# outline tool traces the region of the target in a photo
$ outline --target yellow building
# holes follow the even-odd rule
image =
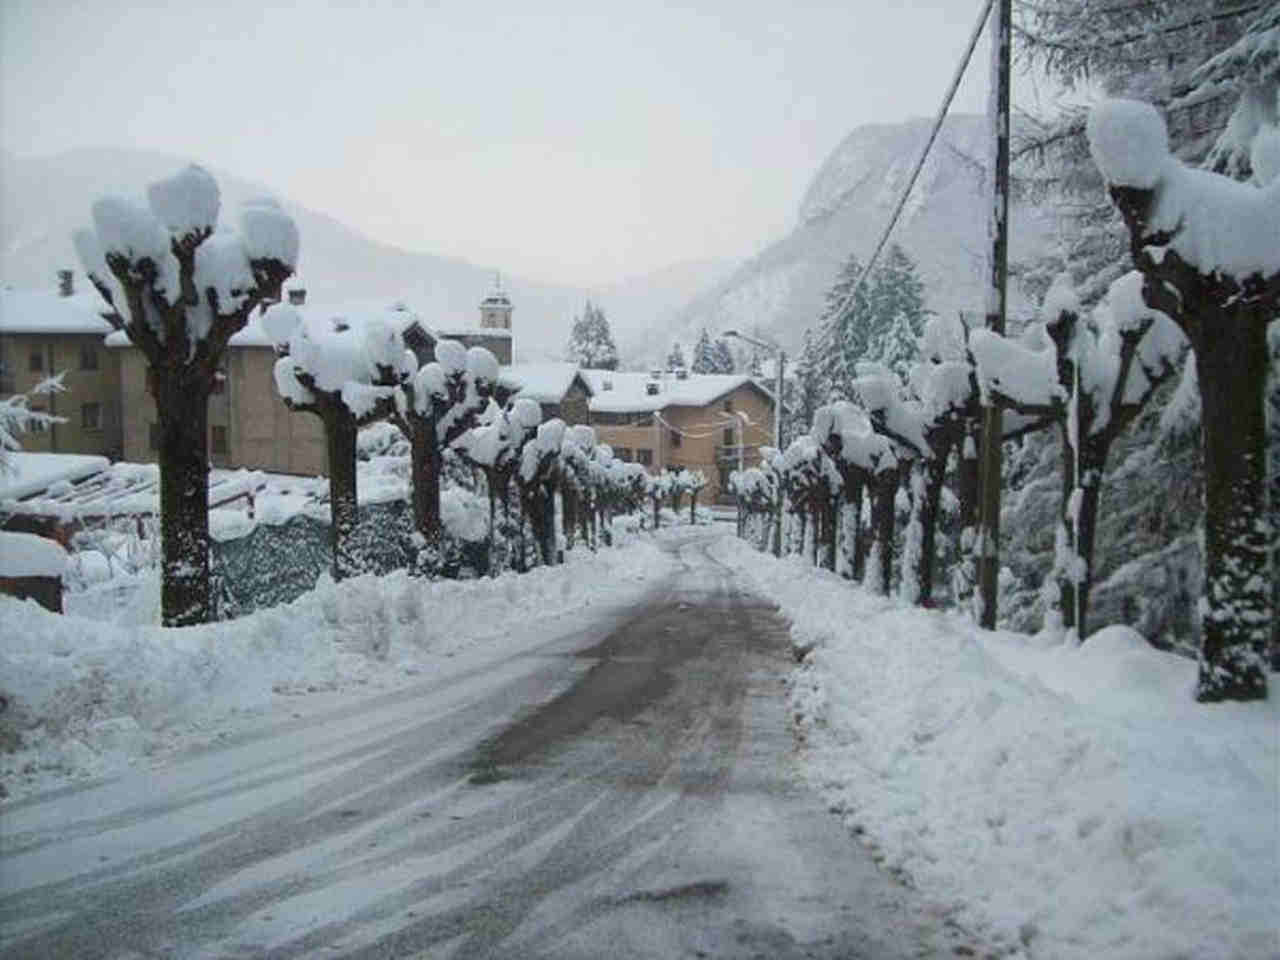
[[[591,388],[590,415],[598,442],[608,443],[620,459],[639,462],[655,473],[668,469],[702,470],[709,483],[701,495],[704,503],[727,498],[728,476],[735,469],[759,465],[761,445],[773,445],[773,396],[747,375],[669,373],[665,372],[641,373],[588,370],[582,371]]]
[[[22,448],[31,452],[80,453],[120,458],[123,448],[120,396],[120,370],[114,353],[104,349],[103,338],[112,328],[99,312],[105,305],[95,292],[75,293],[70,270],[59,273],[59,287],[55,290],[0,290],[0,398],[20,393],[27,394],[40,382],[53,374],[62,373],[65,391],[30,397],[30,407],[65,418],[64,422],[31,431],[22,437]]]

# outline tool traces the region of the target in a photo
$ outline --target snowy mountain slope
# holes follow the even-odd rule
[[[0,284],[16,287],[49,287],[58,268],[79,266],[71,247],[71,231],[88,223],[91,203],[101,194],[117,192],[140,194],[147,183],[173,172],[193,159],[128,149],[80,149],[51,157],[29,158],[0,151]],[[398,248],[369,238],[325,214],[283,199],[300,226],[302,245],[298,279],[314,302],[343,302],[384,297],[408,302],[441,327],[469,326],[478,322],[478,303],[492,285],[499,265],[487,266]],[[502,276],[514,303],[515,354],[523,361],[560,357],[574,316],[589,295],[603,306],[621,343],[631,343],[658,324],[666,322],[691,295],[727,272],[720,263],[680,264],[648,276],[629,279],[597,291],[543,283],[525,277]],[[223,195],[224,218],[246,200],[273,191],[238,177],[215,170]]]
[[[691,301],[681,314],[674,338],[687,340],[703,325],[713,330],[758,328],[794,350],[805,327],[813,323],[841,264],[852,252],[864,261],[870,256],[928,136],[931,120],[913,120],[899,124],[862,126],[851,132],[820,168],[802,197],[795,229],[742,266],[731,277]],[[981,313],[984,300],[987,201],[983,189],[986,118],[961,114],[948,119],[914,189],[891,239],[904,247],[920,266],[930,308],[943,314],[960,310]],[[1041,250],[1050,232],[1047,224],[1035,211],[1014,207],[1010,260],[1025,259]],[[1016,290],[1011,290],[1011,311],[1022,309],[1024,302]]]

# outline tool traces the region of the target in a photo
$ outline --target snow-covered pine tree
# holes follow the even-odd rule
[[[685,369],[687,365],[685,359],[680,343],[677,341],[673,343],[666,360],[666,370],[671,371],[679,369]]]
[[[582,314],[575,318],[566,351],[567,359],[589,369],[617,370],[619,363],[619,356],[604,310],[588,300]]]
[[[140,350],[148,362],[147,387],[154,400],[159,429],[158,446],[162,556],[162,620],[168,627],[201,623],[211,618],[208,499],[208,400],[231,337],[245,327],[252,311],[264,302],[278,299],[283,282],[294,272],[300,246],[297,226],[273,201],[257,200],[242,209],[238,231],[217,228],[221,202],[217,181],[201,167],[191,167],[147,187],[147,208],[117,196],[101,197],[92,207],[93,230],[78,230],[72,239],[87,275],[115,312],[105,318]]]
[[[689,369],[692,374],[704,374],[716,372],[716,359],[713,345],[706,328],[703,326],[693,349],[692,360]]]
[[[823,310],[818,319],[815,346],[820,342],[823,348],[817,351],[821,359],[818,369],[828,391],[832,395],[845,396],[846,385],[856,377],[856,363],[868,359],[872,324],[867,283],[861,285],[856,296],[850,299],[850,295],[863,271],[863,264],[852,254],[841,267],[834,282],[825,295]]]
[[[715,341],[713,346],[714,368],[712,372],[723,374],[733,374],[736,366],[732,351],[724,339],[720,338]]]

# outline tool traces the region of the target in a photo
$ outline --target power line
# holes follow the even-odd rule
[[[973,29],[966,49],[943,99],[929,137],[870,259],[861,272],[856,282],[842,301],[838,304],[826,329],[823,333],[823,345],[829,347],[834,336],[836,321],[849,308],[875,264],[902,212],[940,130],[975,49],[993,4],[994,0],[985,0],[981,13]]]

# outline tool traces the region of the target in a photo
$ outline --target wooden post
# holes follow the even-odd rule
[[[993,157],[993,192],[990,223],[993,245],[986,317],[987,328],[1004,335],[1007,301],[1010,74],[1010,40],[1011,0],[997,0],[991,25],[992,45],[992,97],[989,109],[994,144]],[[996,626],[999,564],[999,529],[1001,490],[1002,415],[998,406],[992,404],[984,407],[980,478],[979,530],[974,549],[977,555],[979,602],[979,624],[987,630]]]

